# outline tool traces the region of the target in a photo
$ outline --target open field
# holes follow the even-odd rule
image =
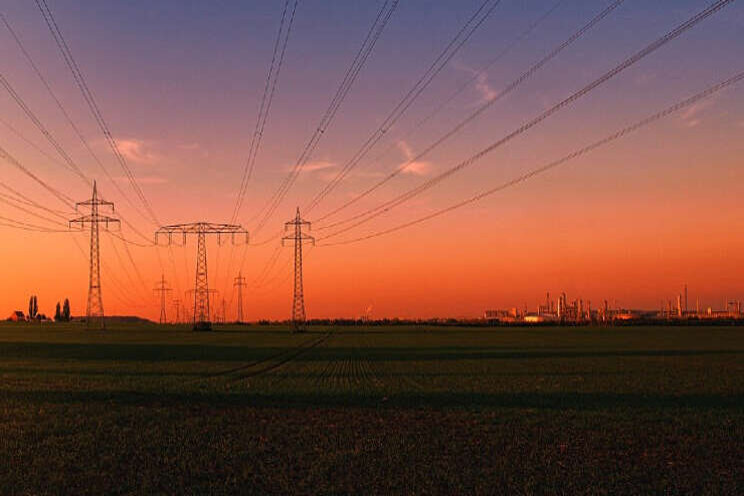
[[[0,323],[0,493],[238,492],[249,493],[557,493],[740,493],[744,490],[744,329],[733,327],[673,327],[497,329],[403,327],[387,328],[314,328],[302,335],[277,327],[230,327],[211,333],[194,333],[182,327],[132,326],[91,333],[75,325],[17,325]]]

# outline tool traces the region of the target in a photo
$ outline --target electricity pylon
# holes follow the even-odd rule
[[[287,241],[294,241],[294,289],[292,313],[292,320],[295,331],[300,332],[304,331],[305,315],[302,268],[302,246],[305,241],[311,242],[314,246],[315,240],[311,235],[303,233],[303,225],[309,230],[311,226],[310,222],[303,220],[300,215],[299,207],[297,207],[296,216],[293,220],[285,223],[285,232],[293,230],[293,234],[282,237],[282,246]]]
[[[229,234],[234,245],[235,243],[235,234],[244,235],[246,245],[248,241],[248,232],[239,225],[223,224],[216,224],[203,222],[179,224],[164,226],[156,231],[156,243],[160,235],[168,235],[168,244],[172,244],[173,234],[183,234],[183,245],[186,245],[187,234],[197,234],[197,253],[194,295],[193,325],[195,330],[211,330],[210,313],[210,308],[207,266],[207,255],[206,236],[210,234],[217,235],[218,244],[221,244],[222,235]]]
[[[237,287],[237,314],[236,323],[243,323],[243,297],[242,288],[247,286],[246,280],[240,271],[238,277],[235,278],[234,283],[234,287]]]
[[[119,219],[99,213],[99,207],[110,208],[113,214],[115,204],[99,199],[96,182],[94,180],[92,196],[90,200],[76,203],[76,212],[81,206],[90,208],[90,213],[69,221],[69,226],[79,225],[81,230],[90,224],[90,239],[89,284],[88,297],[86,311],[86,324],[88,328],[105,329],[105,325],[100,276],[100,260],[99,227],[102,223],[107,231],[110,224],[120,224]]]
[[[181,322],[180,315],[181,300],[177,298],[174,298],[172,302],[175,308],[175,311],[176,315],[174,323],[178,324]]]
[[[160,293],[160,316],[159,320],[160,324],[167,324],[166,307],[166,294],[173,290],[170,288],[168,288],[165,280],[163,275],[161,275],[161,280],[157,284],[157,285],[154,289],[155,293]]]
[[[219,290],[207,288],[199,290],[203,293],[203,297],[205,301],[206,311],[209,312],[211,307],[210,302],[214,301],[212,295],[216,295]],[[195,321],[193,330],[211,330],[211,320],[204,320],[202,321]],[[198,291],[192,288],[185,291],[186,298],[196,298]],[[210,314],[205,318],[209,319]],[[220,321],[218,317],[216,321]]]

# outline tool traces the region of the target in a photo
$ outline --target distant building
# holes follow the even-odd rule
[[[21,311],[13,311],[7,320],[9,321],[16,322],[24,322],[27,320],[23,312]]]
[[[517,320],[519,316],[518,312],[516,308],[513,308],[509,310],[486,310],[484,313],[484,319],[490,321],[513,322]]]

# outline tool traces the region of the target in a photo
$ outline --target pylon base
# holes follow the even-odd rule
[[[195,331],[211,331],[212,329],[211,322],[196,322],[193,327],[194,332]]]

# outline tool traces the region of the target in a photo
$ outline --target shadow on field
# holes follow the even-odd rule
[[[45,404],[84,404],[105,403],[111,406],[120,405],[150,407],[187,406],[274,408],[351,407],[404,408],[463,408],[468,409],[491,408],[545,409],[568,410],[679,409],[698,410],[739,410],[744,407],[744,396],[715,394],[655,395],[628,393],[538,393],[534,392],[489,394],[459,393],[409,393],[386,396],[365,393],[267,394],[235,393],[182,393],[111,391],[74,391],[8,390],[0,392],[0,401]]]
[[[551,346],[546,347],[465,347],[442,346],[438,347],[373,347],[367,348],[345,347],[327,347],[301,357],[305,361],[328,361],[353,354],[368,361],[385,362],[481,360],[509,360],[567,358],[647,357],[676,357],[715,355],[735,355],[744,353],[744,349],[651,349],[643,350],[603,349],[581,349]],[[235,345],[174,344],[84,343],[16,342],[0,342],[0,360],[17,359],[113,360],[120,361],[187,361],[242,362],[261,359],[284,352],[295,350],[297,346],[278,347],[258,347]]]

